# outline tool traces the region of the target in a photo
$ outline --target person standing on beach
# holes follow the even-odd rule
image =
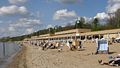
[[[70,50],[72,46],[72,41],[67,41],[67,45]]]

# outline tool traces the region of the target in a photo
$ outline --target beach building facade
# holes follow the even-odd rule
[[[78,34],[82,33],[91,32],[91,29],[74,29],[65,31],[57,32],[54,34],[50,34],[40,35],[39,37],[35,38],[30,38],[33,40],[43,40],[56,41],[64,40],[77,39],[80,35]]]
[[[55,41],[62,41],[74,39],[79,40],[92,40],[98,38],[99,39],[104,38],[110,40],[113,38],[120,38],[120,29],[105,30],[99,31],[91,31],[91,29],[73,29],[71,30],[64,31],[58,32],[57,32],[54,34],[46,34],[38,36],[34,36],[28,39],[26,39],[24,40],[31,41],[29,40],[33,41],[40,40]]]

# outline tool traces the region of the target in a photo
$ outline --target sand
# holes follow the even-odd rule
[[[22,51],[19,52],[14,58],[13,62],[8,65],[8,68],[116,68],[114,67],[113,66],[101,65],[97,61],[101,59],[106,61],[106,63],[109,59],[107,58],[110,56],[114,56],[120,53],[120,44],[116,43],[115,43],[111,45],[110,46],[110,50],[111,54],[107,55],[109,54],[97,54],[99,55],[91,54],[96,52],[96,48],[95,43],[93,43],[89,41],[84,43],[83,42],[84,48],[86,50],[80,51],[71,51],[65,46],[64,45],[63,51],[59,52],[55,49],[49,49],[45,51],[41,50],[41,47],[37,46],[32,46],[26,43],[23,48]],[[120,67],[115,67],[118,68],[120,68]]]

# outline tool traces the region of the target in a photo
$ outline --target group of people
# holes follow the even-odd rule
[[[62,51],[64,45],[66,45],[69,49],[73,51],[74,50],[76,50],[83,49],[82,42],[77,40],[67,40],[66,42],[56,41],[42,41],[34,42],[30,42],[30,44],[37,46],[43,47],[42,48],[42,50],[53,49],[57,49],[59,53],[61,51]],[[98,60],[98,62],[102,65],[107,65],[116,66],[120,66],[120,54],[117,55],[117,56],[113,58],[109,61],[107,62],[102,61],[104,60]],[[99,48],[101,47],[98,47],[99,45],[97,46],[97,52],[98,51],[100,50],[98,48]],[[97,44],[99,43],[97,39]],[[102,44],[103,46],[103,42],[101,42]],[[107,48],[109,47],[105,45]],[[104,46],[104,48],[105,48],[105,47]],[[106,48],[106,50],[107,50],[107,49]]]
[[[41,50],[54,49],[58,49],[58,51],[61,51],[63,47],[64,44],[61,42],[59,42],[55,41],[57,42],[47,41],[39,41],[35,42],[30,42],[30,44],[37,46],[39,46],[43,49]]]
[[[58,51],[61,51],[62,50],[64,45],[67,45],[68,48],[73,51],[73,50],[77,50],[82,49],[82,42],[77,40],[69,40],[65,41],[64,42],[62,41],[34,41],[28,42],[32,45],[38,46],[42,47],[42,50],[51,49],[58,49]]]
[[[82,42],[80,41],[75,40],[71,41],[67,41],[67,44],[66,44],[69,48],[69,49],[73,51],[74,50],[78,50],[82,49]]]
[[[96,41],[97,45],[97,50],[96,54],[100,53],[104,53],[109,54],[109,45],[108,47],[109,43],[108,45],[109,42],[103,38],[104,39],[98,40]],[[104,60],[98,60],[98,62],[102,65],[107,65],[116,66],[120,66],[120,54],[119,54],[115,57],[111,57],[111,59],[107,62],[102,61]]]

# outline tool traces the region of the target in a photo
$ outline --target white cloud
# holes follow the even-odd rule
[[[41,24],[40,20],[36,19],[24,18],[20,18],[22,19],[18,19],[18,20],[14,22],[15,21],[12,21],[7,25],[4,27],[1,26],[0,29],[0,33],[1,31],[0,36],[0,37],[11,36],[17,36],[25,34],[29,34],[37,30],[35,26],[37,26]],[[6,28],[5,29],[5,27],[6,27]]]
[[[111,14],[111,16],[114,16],[114,14],[119,8],[120,10],[120,0],[108,0],[108,6],[106,8],[106,12],[99,13],[98,12],[94,18],[100,18],[98,19],[102,22],[100,23],[104,22],[104,24],[107,20],[108,18],[109,20],[109,14]]]
[[[18,19],[18,20],[14,22],[15,21],[11,21],[7,26],[6,24],[6,28],[4,27],[0,27],[0,33],[1,31],[0,36],[0,37],[11,36],[19,36],[25,34],[29,34],[37,30],[35,26],[37,26],[41,24],[40,21],[41,20],[36,19],[22,18],[20,19]]]
[[[55,0],[62,3],[76,3],[80,1],[81,0]]]
[[[86,16],[82,17],[85,19],[85,23],[88,23],[92,21],[94,19],[90,17],[84,17]]]
[[[72,17],[77,17],[77,13],[76,15],[75,11],[68,11],[67,9],[64,9],[56,11],[53,17],[54,20],[64,19],[67,18],[72,18],[70,17],[74,18]]]
[[[41,28],[42,28],[41,23],[42,22],[38,19],[34,18],[18,18],[20,19],[16,19],[15,21],[9,20],[11,21],[6,21],[7,24],[2,24],[2,26],[0,26],[0,37],[13,36],[20,36],[20,35],[32,33],[32,32],[37,31]],[[4,20],[4,22],[5,22],[5,21]],[[8,24],[8,22],[9,22],[9,23]]]
[[[17,27],[31,27],[42,23],[40,21],[39,19],[30,19],[26,18],[22,18],[18,20],[13,24],[10,24],[10,26]]]
[[[107,11],[109,13],[113,13],[117,11],[119,8],[120,10],[120,4],[118,3],[119,4],[115,4],[111,6],[107,7],[108,8]]]
[[[32,28],[27,28],[26,30],[27,34],[31,33],[35,30]]]
[[[53,27],[50,23],[46,28],[52,28]]]
[[[52,1],[54,1],[60,3],[69,4],[80,3],[84,0],[47,0],[47,2]]]
[[[100,23],[101,24],[105,24],[108,20],[110,17],[108,13],[103,12],[101,13],[97,13],[95,17],[93,18],[98,18]]]
[[[112,4],[116,3],[120,3],[120,0],[108,0],[108,3]]]
[[[27,9],[25,9],[27,8],[23,6],[19,7],[15,5],[10,5],[12,6],[4,6],[0,8],[0,15],[9,15],[18,14],[22,14],[23,15],[28,13]]]
[[[7,0],[10,2],[8,3],[15,4],[24,3],[28,0]]]
[[[120,10],[120,0],[108,0],[107,13],[113,13],[117,11],[119,8]]]
[[[94,18],[104,19],[108,19],[109,17],[109,15],[107,13],[103,12],[101,13],[97,13],[97,14]]]
[[[12,27],[7,28],[10,30],[8,31],[15,31],[15,29],[16,28]]]

